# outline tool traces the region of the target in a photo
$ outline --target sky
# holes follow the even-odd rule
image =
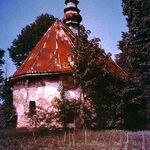
[[[5,58],[6,62],[6,66],[4,66],[4,71],[7,71],[7,77],[12,76],[16,69],[11,60],[8,53],[7,49],[11,46],[12,42],[17,36],[21,31],[21,29],[27,25],[31,24],[36,18],[38,16],[45,13],[48,13],[60,19],[64,18],[63,17],[64,13],[65,3],[64,5],[65,0],[0,0],[0,47],[6,51]],[[91,31],[90,39],[91,38],[97,37],[101,39],[101,46],[105,49],[106,53],[111,52],[113,57],[120,52],[117,46],[119,40],[121,40],[121,33],[127,31],[126,22],[125,18],[122,14],[121,0],[78,0],[80,1],[78,6],[81,11],[80,13],[83,19],[82,23],[85,27]]]

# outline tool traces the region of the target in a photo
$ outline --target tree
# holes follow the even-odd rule
[[[4,72],[3,71],[2,67],[4,63],[4,58],[3,60],[4,54],[4,50],[2,49],[0,49],[0,83],[2,83],[4,78],[3,75]]]
[[[4,74],[3,69],[2,67],[4,63],[4,58],[3,60],[4,54],[4,50],[2,49],[0,49],[0,98],[1,100],[2,92],[2,86],[4,79],[3,72]]]
[[[64,88],[63,84],[59,86],[60,94],[60,98],[54,98],[53,103],[52,101],[52,106],[54,107],[56,112],[55,113],[58,119],[59,124],[65,129],[67,129],[69,124],[74,124],[75,127],[80,129],[83,128],[94,129],[97,125],[96,119],[96,115],[95,108],[93,102],[89,99],[85,99],[84,101],[81,99],[80,98],[76,99],[70,98],[68,95],[68,90]]]
[[[2,91],[3,91],[2,95],[3,103],[3,108],[4,116],[5,124],[5,128],[9,128],[16,127],[17,119],[16,111],[13,105],[13,99],[12,90],[12,86],[7,80],[6,78],[5,81],[4,80]]]
[[[10,84],[8,84],[7,80],[3,75],[4,71],[3,71],[2,67],[5,62],[3,58],[4,56],[4,52],[5,54],[4,50],[0,49],[0,99],[2,104],[0,105],[1,109],[0,111],[2,111],[1,114],[2,119],[1,122],[3,119],[2,125],[3,123],[3,127],[13,127],[15,123],[14,123],[16,119],[14,117],[15,114],[13,106],[13,98]]]
[[[119,42],[119,49],[121,50],[121,54],[119,54],[117,60],[119,64],[120,65],[127,71],[129,76],[129,80],[124,90],[124,97],[126,104],[126,112],[125,116],[126,124],[126,128],[133,129],[142,129],[146,127],[150,118],[150,48],[150,16],[150,1],[146,0],[123,0],[122,7],[123,5],[123,13],[126,17],[127,23],[129,30],[128,32],[122,34],[122,41]]]
[[[123,122],[121,117],[122,113],[121,111],[122,103],[120,99],[119,93],[119,89],[118,87],[122,86],[122,81],[115,77],[109,72],[103,69],[106,62],[110,60],[110,55],[106,55],[106,57],[104,57],[104,50],[100,48],[99,47],[99,41],[101,41],[97,38],[90,40],[88,40],[88,36],[90,32],[91,31],[86,31],[85,28],[81,27],[80,34],[77,38],[76,44],[72,54],[72,61],[75,63],[72,66],[74,79],[77,87],[81,89],[82,96],[84,100],[88,99],[92,99],[93,102],[96,110],[97,118],[97,128],[105,129],[112,128],[120,128]]]
[[[32,50],[43,35],[48,29],[51,26],[55,19],[54,16],[47,14],[43,14],[36,18],[36,20],[32,24],[28,25],[24,28],[21,30],[21,34],[18,35],[16,39],[14,39],[10,48],[8,48],[9,53],[12,60],[17,67],[19,67],[23,62],[29,54],[30,51]]]
[[[3,60],[4,54],[4,50],[0,49],[0,104],[2,101],[2,92],[3,94],[2,90],[3,84],[4,79],[3,74],[4,73],[2,67],[4,63],[4,58]],[[3,112],[3,108],[1,103],[0,105],[0,119],[1,117],[0,122],[0,127],[1,129],[4,125]]]

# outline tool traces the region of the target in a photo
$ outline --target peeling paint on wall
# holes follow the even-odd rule
[[[44,81],[44,78],[41,82],[41,80],[30,81],[29,84],[28,81],[26,81],[19,83],[19,82],[14,85],[13,90],[13,96],[14,100],[13,102],[18,116],[17,125],[18,128],[23,127],[27,127],[29,124],[28,119],[26,115],[29,111],[29,103],[30,101],[34,101],[36,102],[36,106],[38,106],[44,109],[44,110],[48,110],[50,108],[49,112],[52,108],[51,107],[51,103],[54,98],[60,98],[60,93],[59,88],[62,83],[62,81],[53,81],[45,79]],[[69,98],[74,98],[72,99],[79,98],[79,91],[77,90],[70,90],[66,93],[68,93]],[[28,83],[28,85],[26,84]]]

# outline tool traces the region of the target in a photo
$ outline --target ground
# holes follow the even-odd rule
[[[44,130],[36,132],[27,132],[24,130],[16,130],[12,129],[12,130],[8,129],[10,130],[0,130],[0,150],[150,150],[150,131],[140,131],[136,132],[120,131],[98,131],[80,130],[76,131],[74,135],[70,133],[70,134],[60,130],[58,131],[46,131]]]

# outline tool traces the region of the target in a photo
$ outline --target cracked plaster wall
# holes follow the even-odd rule
[[[51,104],[52,100],[56,97],[58,98],[60,97],[60,93],[58,90],[59,87],[62,82],[60,81],[56,81],[40,80],[29,82],[27,79],[26,81],[18,82],[14,85],[13,90],[13,103],[16,109],[17,114],[18,116],[17,123],[17,127],[19,128],[24,127],[28,127],[29,125],[29,120],[27,116],[28,115],[24,115],[29,112],[29,101],[34,101],[36,102],[36,106],[39,106],[45,109],[51,108]],[[71,98],[77,98],[79,97],[79,93],[78,90],[70,90],[66,93],[69,94],[70,99]]]

